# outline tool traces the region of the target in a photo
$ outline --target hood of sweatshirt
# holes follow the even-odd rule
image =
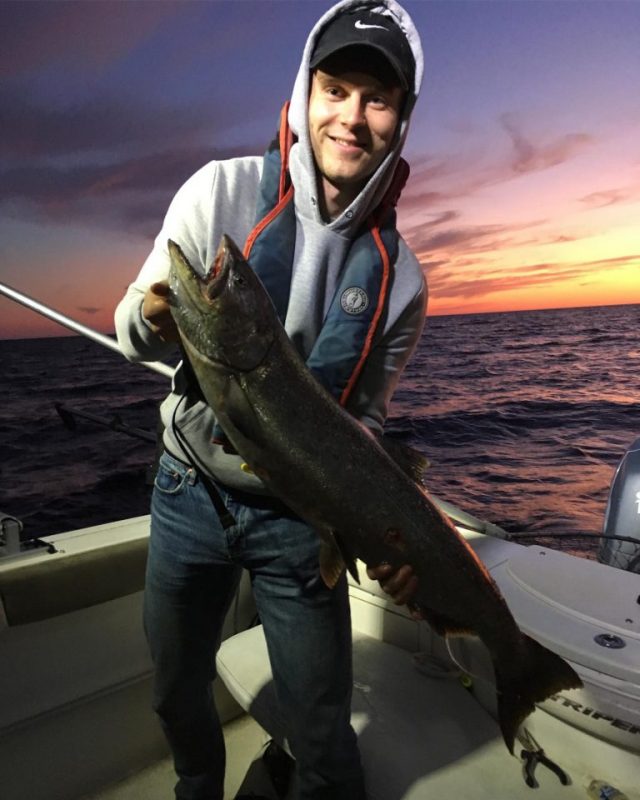
[[[289,126],[298,139],[290,154],[290,171],[295,190],[295,199],[298,216],[322,224],[318,199],[319,190],[308,128],[308,108],[311,76],[310,61],[317,41],[325,26],[335,17],[345,12],[366,8],[390,17],[403,31],[411,48],[415,61],[414,85],[409,88],[392,148],[351,205],[339,216],[325,225],[340,236],[350,237],[368,215],[381,201],[391,181],[408,133],[410,117],[419,93],[423,74],[423,53],[419,35],[409,15],[395,0],[343,0],[326,12],[318,21],[311,31],[306,42],[292,93],[289,114]]]

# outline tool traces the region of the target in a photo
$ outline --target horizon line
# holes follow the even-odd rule
[[[505,310],[427,313],[425,318],[434,317],[451,317],[530,313],[535,312],[581,310],[587,309],[602,308],[624,307],[640,305],[640,300],[626,303],[611,303],[568,306],[560,306]],[[85,335],[69,331],[69,333],[26,336],[12,336],[0,337],[0,343],[8,341],[20,341],[44,339],[69,338],[91,338]],[[103,335],[116,338],[115,330],[107,332],[98,331]]]

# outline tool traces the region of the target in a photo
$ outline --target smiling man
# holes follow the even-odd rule
[[[393,0],[345,0],[327,11],[308,36],[289,106],[281,114],[279,134],[264,156],[207,163],[176,193],[150,255],[115,312],[120,347],[131,360],[156,360],[170,355],[178,339],[169,306],[167,239],[176,241],[197,270],[209,271],[223,233],[242,243],[250,263],[269,291],[287,332],[314,375],[346,409],[375,434],[381,434],[394,389],[421,333],[426,307],[426,288],[420,265],[396,230],[395,204],[409,171],[400,156],[422,78],[422,50],[410,16]],[[297,800],[364,800],[366,793],[355,733],[349,723],[352,681],[349,605],[345,575],[331,591],[319,575],[319,540],[316,532],[272,496],[229,447],[184,364],[177,370],[172,391],[162,406],[165,451],[160,460],[151,506],[151,533],[145,593],[145,627],[156,669],[154,704],[169,740],[178,777],[175,796],[184,800],[222,800],[225,756],[222,734],[210,691],[221,628],[243,567],[248,570],[266,639],[287,739],[296,759]],[[416,587],[407,567],[394,572],[383,565],[370,565],[370,572],[398,602],[406,602]]]
[[[309,105],[309,134],[321,191],[322,210],[326,219],[332,219],[354,201],[369,178],[378,167],[391,148],[397,128],[405,92],[397,82],[397,77],[384,57],[368,47],[352,46],[326,58],[313,73]]]

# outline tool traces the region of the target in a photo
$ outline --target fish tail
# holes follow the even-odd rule
[[[578,688],[582,686],[581,679],[569,664],[558,655],[524,634],[519,658],[515,658],[513,653],[494,662],[498,704],[498,721],[506,744],[512,755],[516,736],[520,726],[529,714],[534,710],[537,703],[564,689]]]

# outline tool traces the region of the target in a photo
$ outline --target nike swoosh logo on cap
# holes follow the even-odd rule
[[[355,27],[358,29],[370,29],[375,28],[385,30],[389,30],[384,26],[372,24],[366,24],[359,20],[355,21]]]

